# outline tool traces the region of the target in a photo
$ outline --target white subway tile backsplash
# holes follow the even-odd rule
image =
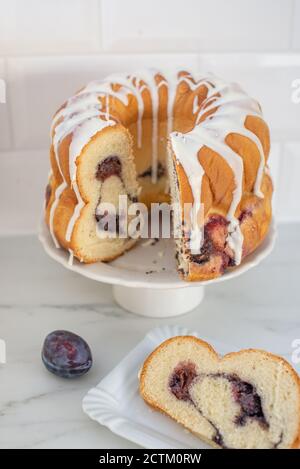
[[[0,99],[0,150],[4,150],[9,148],[11,143],[11,131],[10,126],[8,106],[9,98],[9,92],[6,77],[4,60],[0,60],[0,94],[1,92]]]
[[[45,1],[39,0],[0,0],[0,54],[26,54],[30,55],[40,53],[46,54],[53,53],[61,54],[68,52],[79,53],[85,51],[90,53],[99,49],[101,36],[99,28],[100,10],[98,0],[49,0]]]
[[[0,234],[20,234],[28,232],[36,232],[37,226],[41,216],[44,199],[44,189],[47,183],[47,177],[49,170],[49,151],[48,150],[42,150],[15,152],[0,152],[0,172],[1,176],[0,193],[0,209],[1,217]]]
[[[300,138],[300,103],[296,104],[292,99],[292,94],[294,90],[292,86],[293,81],[300,76],[300,54],[205,54],[199,56],[199,69],[211,71],[229,81],[234,81],[239,83],[248,93],[257,98],[261,105],[266,119],[270,127],[272,138],[281,139],[287,141]]]
[[[237,81],[251,94],[261,102],[265,116],[271,128],[272,136],[286,140],[299,138],[300,105],[293,102],[291,98],[293,90],[292,83],[300,74],[300,55],[284,56],[280,55],[234,54],[206,54],[202,55],[190,54],[146,54],[142,55],[113,55],[22,58],[8,59],[8,84],[10,91],[10,99],[15,149],[44,147],[48,139],[48,134],[51,118],[56,109],[76,90],[91,80],[104,78],[109,73],[121,71],[133,71],[143,67],[169,68],[177,67],[210,71],[228,80]]]
[[[39,148],[44,147],[49,143],[49,132],[51,120],[54,113],[58,108],[75,90],[80,88],[85,81],[86,75],[86,61],[70,57],[66,58],[62,57],[50,58],[20,58],[8,60],[8,78],[11,91],[11,110],[14,133],[14,148],[19,149]]]
[[[299,183],[300,165],[300,142],[297,142],[285,144],[280,165],[281,169],[280,172],[278,202],[277,212],[279,221],[286,222],[293,222],[297,221],[300,222],[300,187]]]
[[[300,170],[300,105],[292,100],[292,83],[300,77],[300,0],[159,0],[25,0],[0,0],[0,58],[0,78],[6,81],[7,103],[0,103],[0,202],[1,220],[0,233],[34,232],[40,213],[49,165],[48,157],[49,129],[53,113],[75,91],[92,79],[100,79],[113,72],[131,72],[144,67],[193,69],[213,72],[226,79],[239,82],[244,89],[259,100],[271,129],[273,143],[269,161],[275,189],[273,201],[277,221],[300,221],[300,186],[297,181]],[[101,49],[105,51],[122,53],[96,55]]]
[[[110,73],[122,71],[133,71],[142,67],[151,66],[160,67],[164,66],[177,67],[183,63],[188,67],[195,67],[197,63],[197,56],[188,54],[183,56],[147,56],[142,55],[134,56],[93,56],[26,58],[8,59],[8,78],[11,91],[11,106],[14,135],[14,148],[19,149],[43,148],[49,141],[49,130],[52,116],[65,100],[77,90],[90,81],[103,78]]]
[[[291,20],[293,8],[293,0],[253,0],[249,1],[233,0],[173,0],[153,0],[149,1],[131,0],[102,0],[102,22],[103,46],[105,50],[133,52],[174,51],[246,51],[285,50],[290,46],[291,26]]]
[[[300,48],[300,2],[299,0],[295,0],[295,3],[293,15],[293,40],[292,44],[294,48],[299,50]]]

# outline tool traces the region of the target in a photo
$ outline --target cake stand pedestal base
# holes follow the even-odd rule
[[[191,288],[167,289],[136,288],[130,287],[126,287],[118,285],[113,285],[113,292],[116,303],[128,311],[145,317],[166,318],[181,315],[187,313],[195,308],[200,304],[204,297],[204,286],[199,286]]]
[[[114,300],[123,308],[141,316],[157,318],[166,318],[178,316],[187,313],[197,307],[203,299],[205,285],[214,285],[238,277],[243,273],[256,266],[271,253],[275,243],[276,233],[273,223],[266,238],[256,251],[245,258],[240,266],[230,270],[220,277],[210,280],[198,282],[184,282],[178,275],[174,257],[174,245],[172,239],[162,239],[156,242],[145,245],[144,239],[138,243],[136,247],[111,263],[105,263],[83,264],[75,259],[70,263],[70,253],[63,249],[56,249],[46,224],[42,221],[39,232],[39,237],[48,255],[68,269],[88,278],[113,285]],[[149,275],[150,270],[154,270],[153,275]]]

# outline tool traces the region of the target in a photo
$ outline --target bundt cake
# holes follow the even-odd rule
[[[193,336],[178,336],[165,341],[147,357],[140,373],[140,393],[145,402],[155,409],[165,413],[201,439],[216,447],[238,449],[277,449],[298,448],[300,441],[300,380],[293,368],[282,358],[261,350],[250,349],[227,354],[222,359],[209,344]]]
[[[260,105],[234,84],[228,84],[213,76],[202,77],[184,71],[171,74],[148,70],[130,75],[112,75],[103,81],[92,82],[68,100],[54,116],[51,132],[51,172],[46,192],[46,220],[56,246],[64,248],[82,262],[110,261],[123,253],[135,244],[137,236],[129,235],[120,231],[121,220],[127,226],[137,213],[133,209],[137,203],[169,202],[170,196],[174,207],[174,233],[178,270],[185,280],[198,280],[209,279],[222,275],[227,268],[239,265],[242,259],[257,248],[267,234],[271,219],[272,184],[267,165],[270,143],[268,127],[263,119]],[[118,202],[120,194],[128,205],[127,215],[119,211]],[[114,220],[112,230],[107,221],[110,215]],[[117,213],[110,214],[109,209],[112,203]]]

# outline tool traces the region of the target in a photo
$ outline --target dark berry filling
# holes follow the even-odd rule
[[[222,271],[225,271],[228,266],[234,265],[234,261],[228,253],[226,253],[226,243],[228,231],[227,227],[229,222],[221,215],[213,215],[210,219],[206,224],[204,228],[204,241],[199,254],[195,254],[190,256],[191,261],[200,264],[204,264],[210,260],[212,255],[217,255],[222,257]]]
[[[236,265],[235,260],[231,257],[227,256],[228,257],[227,262],[227,267],[234,267]],[[226,254],[225,253],[223,259],[226,259]],[[226,269],[225,265],[223,264],[224,271]]]
[[[247,218],[252,216],[252,211],[248,209],[246,209],[242,211],[238,218],[238,219],[241,224],[246,218],[247,220]]]
[[[157,180],[165,175],[165,169],[163,165],[159,162],[157,166],[157,171],[156,176],[157,174]],[[139,175],[139,177],[143,178],[147,177],[151,177],[152,175],[152,166]]]
[[[177,399],[182,400],[190,400],[189,391],[189,387],[194,378],[197,376],[195,365],[191,362],[182,362],[177,365],[172,374],[169,381],[169,387],[171,391]]]
[[[257,392],[255,387],[248,382],[241,380],[237,375],[233,374],[219,373],[218,373],[208,375],[213,378],[220,378],[227,379],[231,384],[233,397],[235,401],[239,404],[241,409],[239,414],[236,418],[234,423],[241,426],[245,425],[248,418],[257,420],[262,427],[267,429],[269,425],[264,415],[262,408],[261,399]]]
[[[102,182],[103,182],[108,178],[114,175],[119,177],[121,176],[122,166],[120,160],[118,156],[110,156],[106,158],[102,161],[102,162],[98,164],[96,172],[96,179]]]
[[[213,244],[211,240],[207,237],[206,237],[202,246],[200,254],[191,255],[190,257],[191,261],[196,263],[199,264],[203,264],[209,261],[210,257],[213,252]]]
[[[218,228],[222,227],[226,228],[229,223],[222,215],[216,214],[214,215],[212,215],[209,220],[205,227],[206,231],[209,232],[213,230],[214,228]]]
[[[203,264],[209,262],[212,256],[221,256],[222,260],[221,268],[221,272],[224,272],[227,268],[235,265],[232,251],[227,244],[228,226],[229,222],[222,216],[217,214],[211,216],[204,228],[204,241],[199,254],[193,255],[190,256],[191,261],[199,264]],[[238,218],[240,224],[249,217],[252,217],[252,210],[248,209],[243,210]]]
[[[237,425],[243,427],[246,423],[247,419],[254,419],[265,429],[269,429],[269,424],[266,419],[262,408],[261,399],[253,385],[248,382],[241,380],[236,374],[216,373],[205,375],[212,378],[222,378],[227,380],[231,383],[232,393],[234,401],[238,403],[240,407],[240,412],[233,422]],[[189,394],[189,388],[194,379],[198,376],[196,372],[196,367],[194,363],[187,361],[178,364],[171,375],[169,381],[169,389],[176,398],[180,400],[188,401],[197,408],[201,415],[203,415],[201,411],[194,403]],[[216,432],[212,440],[221,447],[226,448],[222,435],[219,430],[211,420],[207,419]],[[273,447],[278,446],[282,440],[282,439]],[[202,374],[200,376],[206,376]]]
[[[189,388],[192,382],[197,376],[195,364],[188,361],[179,363],[174,370],[169,380],[169,387],[171,391],[177,399],[181,400],[188,401],[196,407],[190,396],[189,392]],[[213,438],[214,442],[223,448],[227,448],[224,444],[223,438],[217,427],[208,419],[207,419],[214,429],[215,430],[215,434]],[[202,412],[197,408],[198,412]]]
[[[51,191],[51,187],[50,184],[47,184],[45,191],[45,198],[46,208],[48,205],[50,200],[52,189]]]
[[[110,215],[108,211],[106,211],[101,215],[96,213],[95,216],[96,222],[99,223],[99,229],[106,232],[114,233],[119,234],[120,224],[120,218],[118,214],[111,214]]]
[[[243,381],[234,375],[229,375],[225,377],[231,382],[232,387],[232,391],[235,401],[240,405],[241,409],[240,414],[236,417],[235,423],[242,426],[246,424],[246,421],[249,417],[258,421],[262,427],[266,428],[270,427],[265,417],[262,409],[261,400],[260,396],[257,393],[255,387],[251,384],[247,382]]]

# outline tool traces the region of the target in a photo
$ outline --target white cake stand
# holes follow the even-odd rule
[[[253,254],[248,256],[240,266],[226,273],[221,277],[213,280],[189,283],[180,279],[177,273],[174,255],[174,246],[172,240],[142,240],[130,251],[113,262],[107,263],[83,264],[75,259],[72,263],[68,252],[62,249],[57,249],[53,242],[48,229],[43,221],[39,230],[39,238],[47,254],[68,269],[97,281],[112,284],[114,297],[117,303],[126,310],[146,317],[165,318],[180,315],[190,311],[200,304],[203,299],[205,285],[214,284],[235,278],[257,265],[272,252],[277,234],[273,223],[270,229],[268,235],[262,244]]]

